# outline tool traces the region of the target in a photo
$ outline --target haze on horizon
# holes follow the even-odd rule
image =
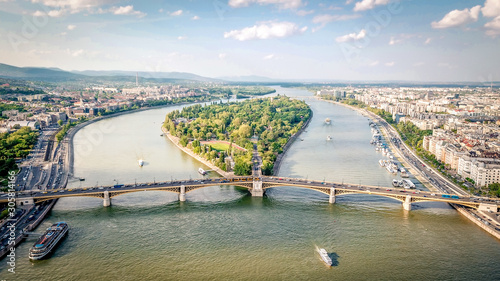
[[[157,1],[81,0],[30,0],[26,1],[0,0],[0,62],[17,66],[56,67],[66,70],[118,70],[160,72],[189,72],[208,77],[219,77],[256,75],[277,79],[378,81],[382,80],[478,82],[487,84],[491,81],[500,81],[500,0],[448,1],[433,1],[359,0],[334,1],[274,0]]]

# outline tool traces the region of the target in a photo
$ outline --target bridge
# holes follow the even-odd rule
[[[74,189],[57,189],[42,191],[25,191],[16,193],[16,204],[34,204],[48,200],[66,197],[90,197],[101,198],[104,206],[111,206],[111,198],[127,193],[147,191],[164,191],[177,193],[180,201],[186,201],[186,193],[206,187],[211,186],[231,185],[247,188],[253,196],[262,197],[267,189],[280,186],[287,186],[311,189],[329,195],[329,203],[335,203],[337,196],[349,194],[365,194],[381,196],[392,198],[401,202],[404,209],[410,211],[412,203],[428,201],[444,202],[468,207],[481,210],[497,212],[499,207],[500,201],[494,201],[493,199],[467,196],[462,196],[399,188],[364,185],[358,185],[343,183],[317,181],[294,178],[261,176],[257,177],[249,176],[247,177],[217,178],[210,178],[199,180],[179,180],[175,181],[117,185]],[[8,202],[7,194],[3,194],[0,198],[0,203]]]

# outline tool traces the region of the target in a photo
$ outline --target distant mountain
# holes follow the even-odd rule
[[[90,76],[131,76],[135,77],[137,75],[140,77],[150,79],[148,78],[157,79],[169,79],[186,80],[190,80],[210,82],[217,81],[217,79],[214,79],[197,75],[196,74],[181,72],[144,72],[122,71],[99,71],[88,70],[84,71],[72,71],[72,73]]]
[[[98,79],[106,81],[118,81],[122,80],[127,81],[135,81],[136,73],[141,78],[148,80],[157,80],[160,82],[179,82],[182,80],[190,80],[206,82],[215,82],[220,80],[205,77],[190,73],[178,72],[144,72],[122,71],[94,71],[90,70],[84,71],[73,71],[71,72],[56,68],[24,67],[18,67],[0,63],[0,78],[20,79],[31,80],[49,81],[53,82],[57,81],[92,80]]]
[[[0,77],[6,78],[19,79],[28,79],[48,81],[67,80],[79,80],[86,77],[84,76],[68,72],[58,69],[43,68],[31,67],[18,67],[0,63]]]
[[[274,79],[267,77],[252,75],[248,75],[250,76],[235,76],[219,77],[216,79],[233,82],[267,82],[265,83],[272,82],[277,82],[284,81],[281,79]]]

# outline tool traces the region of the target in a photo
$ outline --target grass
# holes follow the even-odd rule
[[[211,148],[216,150],[220,152],[221,151],[225,151],[229,149],[229,144],[223,143],[212,143],[214,144],[210,144]]]

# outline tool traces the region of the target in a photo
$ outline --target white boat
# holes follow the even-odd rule
[[[144,160],[143,159],[139,159],[138,162],[140,167],[142,167],[144,164]]]
[[[392,184],[394,187],[398,187],[399,185],[399,181],[397,179],[393,179]]]
[[[330,135],[329,134],[327,137],[327,141],[333,140],[332,139]]]
[[[324,122],[326,123],[324,124],[330,125],[331,123],[331,122],[330,118],[326,118]]]
[[[385,161],[382,159],[379,160],[379,165],[382,167],[386,166],[385,165]]]
[[[416,188],[415,184],[408,179],[404,179],[403,182],[403,187],[407,189],[414,189]]]
[[[200,167],[198,170],[198,171],[201,175],[205,175],[207,173],[204,169]]]
[[[332,261],[327,252],[324,248],[319,248],[321,249],[317,249],[317,251],[319,254],[321,258],[328,266],[332,266]]]
[[[400,169],[401,177],[405,178],[409,177],[408,172],[402,167],[400,167]]]

